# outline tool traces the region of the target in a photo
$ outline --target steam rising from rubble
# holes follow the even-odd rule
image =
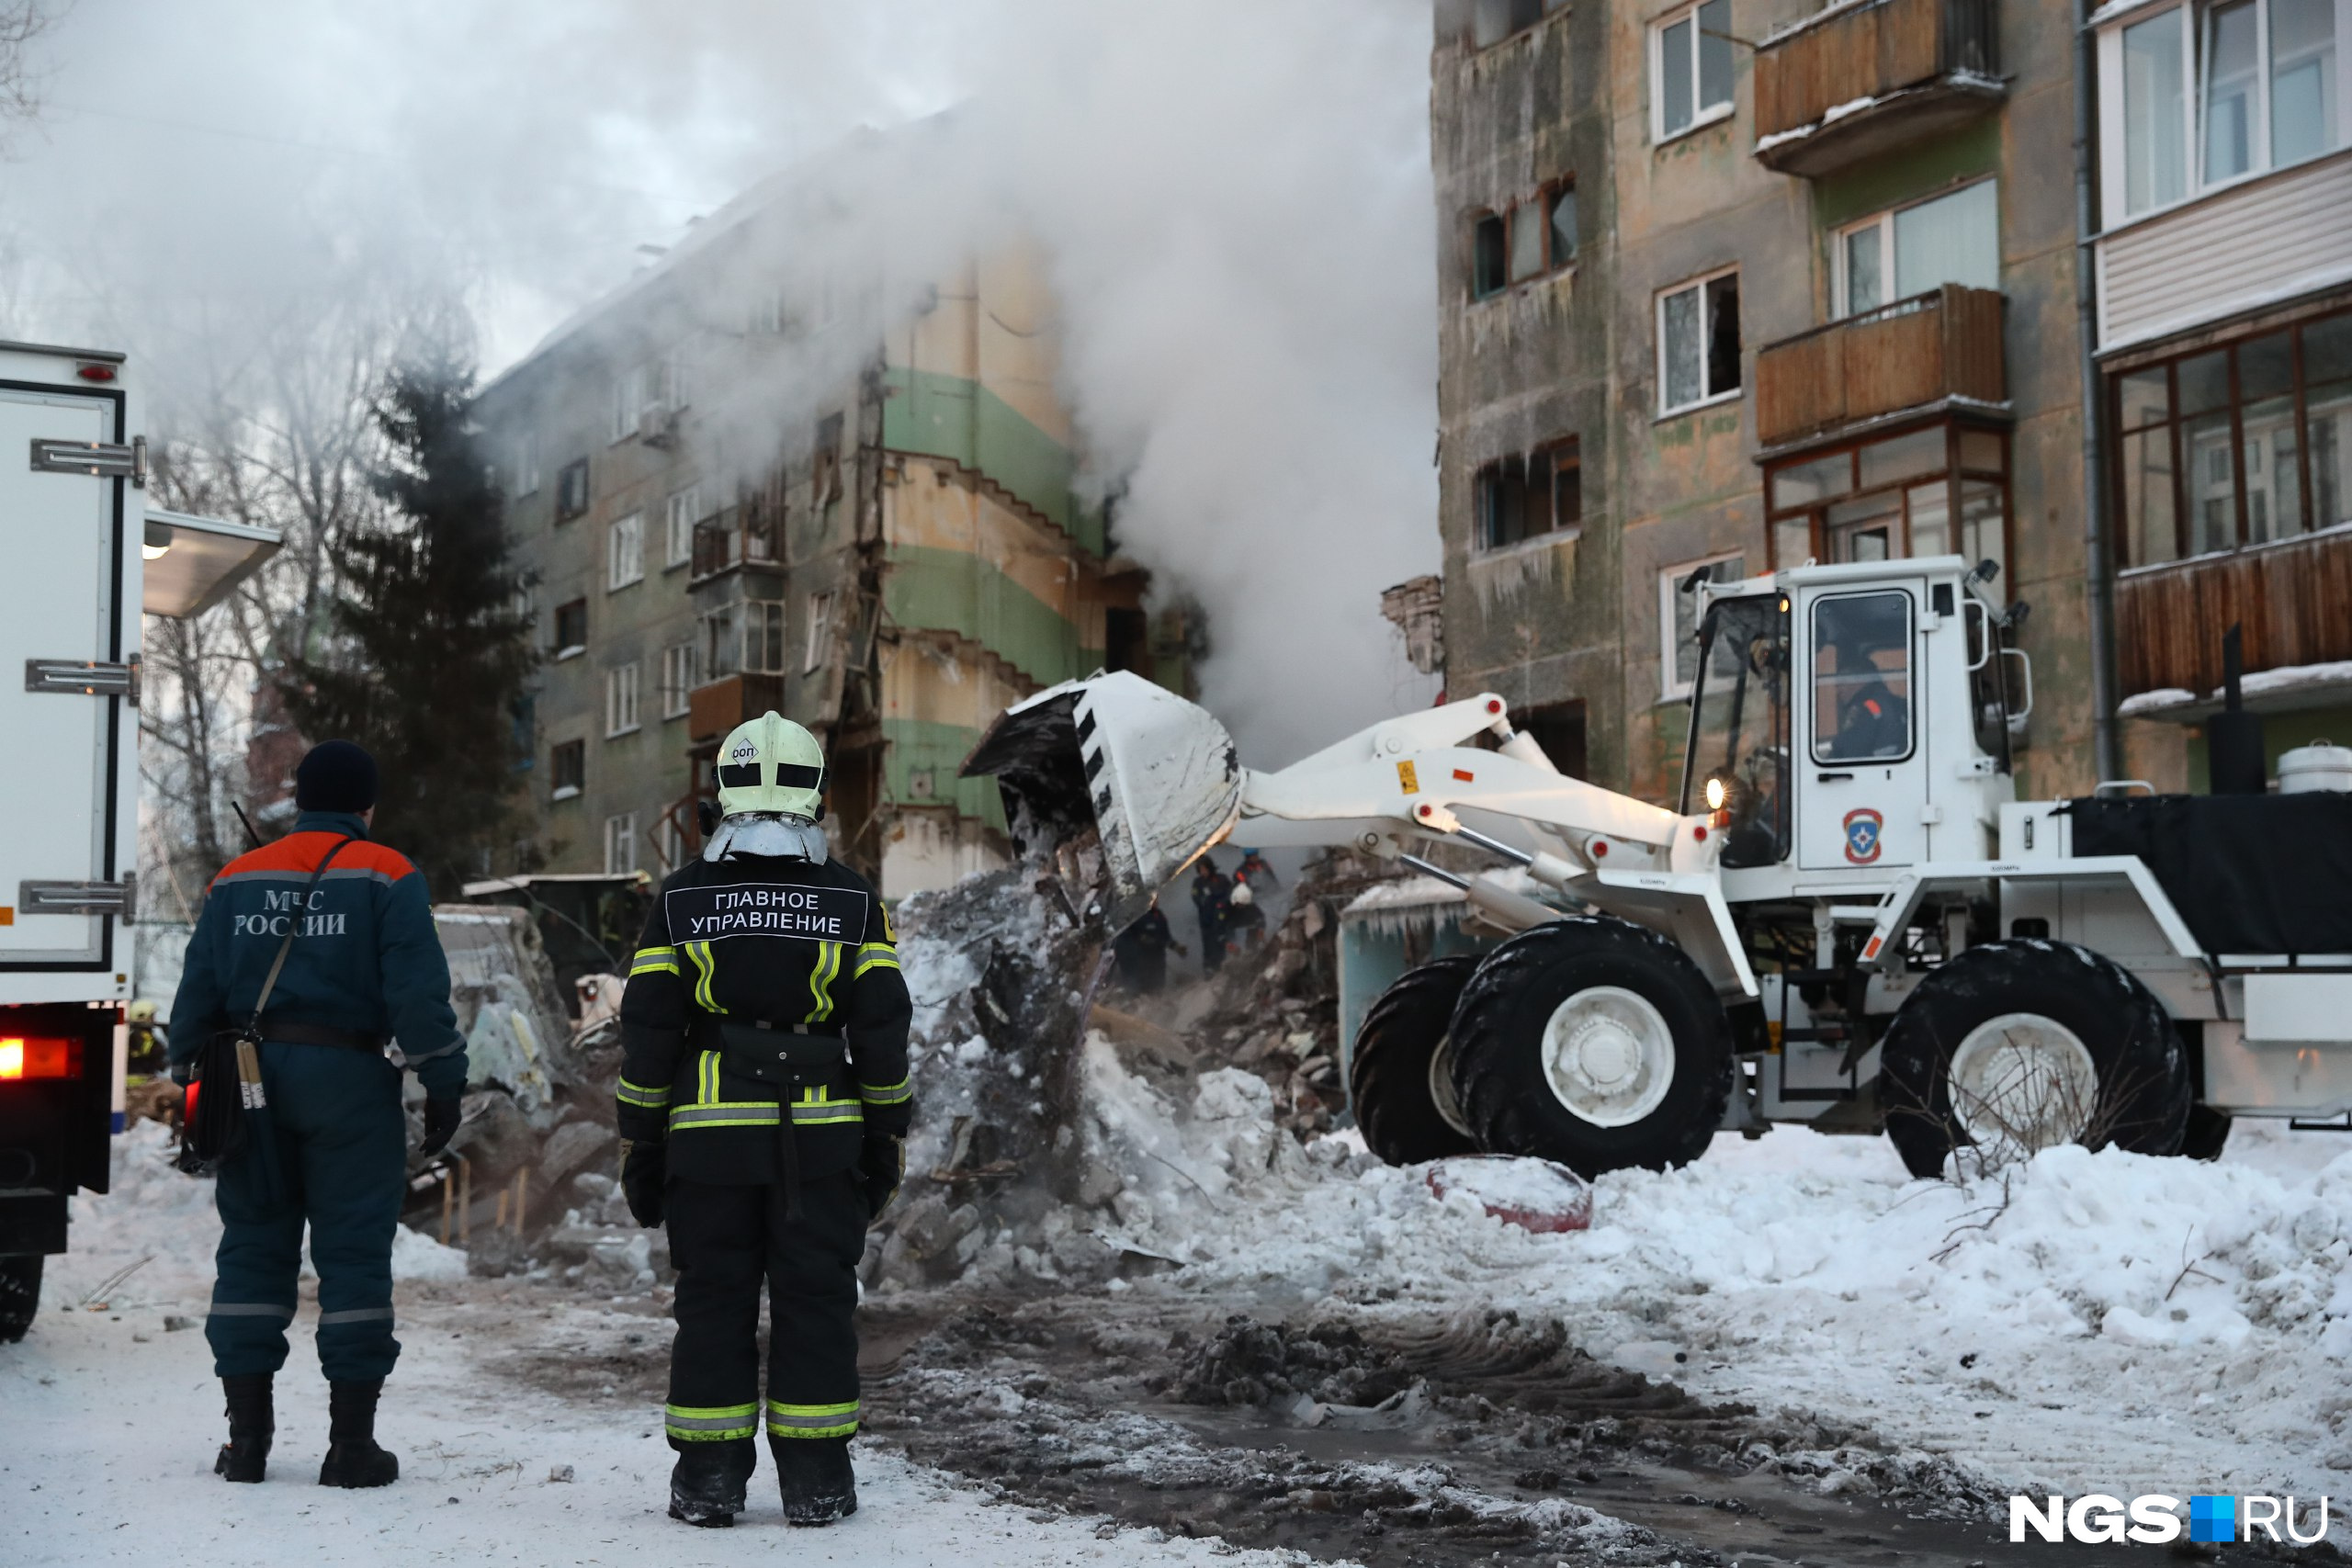
[[[50,118],[21,142],[0,209],[0,333],[50,340],[96,334],[125,343],[159,379],[158,423],[241,374],[288,320],[393,301],[431,327],[469,310],[493,371],[554,322],[628,275],[639,242],[664,241],[780,167],[820,167],[857,125],[900,125],[951,107],[959,148],[895,189],[847,190],[838,223],[800,229],[796,245],[832,245],[854,266],[885,243],[919,260],[1017,225],[1045,242],[1063,314],[1066,388],[1102,481],[1122,486],[1119,538],[1160,585],[1207,608],[1215,645],[1202,683],[1254,761],[1278,762],[1426,694],[1377,615],[1377,591],[1433,563],[1433,242],[1426,142],[1428,8],[1417,0],[1195,0],[1182,6],[1105,6],[1089,0],[871,0],[858,6],[739,0],[682,7],[600,0],[496,6],[177,6],[160,0],[82,0],[48,45]]]

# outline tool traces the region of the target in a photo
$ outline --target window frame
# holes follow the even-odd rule
[[[696,679],[699,652],[699,641],[691,639],[665,644],[661,650],[659,694],[661,704],[660,716],[664,722],[686,716],[690,711],[692,691],[700,683]]]
[[[2309,434],[2311,384],[2306,367],[2304,333],[2320,324],[2352,317],[2352,306],[2342,305],[2282,321],[2274,320],[2218,338],[2210,334],[2155,356],[2109,366],[2103,371],[2109,486],[2114,501],[2113,556],[2118,574],[2154,570],[2252,550],[2290,546],[2352,525],[2352,518],[2320,524]],[[2245,457],[2245,408],[2238,354],[2245,346],[2284,333],[2289,343],[2290,420],[2297,462],[2296,492],[2302,525],[2296,534],[2253,541]],[[2183,427],[2198,416],[2182,413],[2178,370],[2182,362],[2218,352],[2226,354],[2233,495],[2233,543],[2221,549],[2191,554],[2193,489]],[[2167,560],[2141,562],[2131,558],[2138,536],[2134,519],[2125,512],[2125,451],[2128,436],[2156,429],[2165,430],[2173,495],[2174,553]],[[2165,373],[2167,412],[2164,420],[2125,427],[2122,400],[2124,380],[2157,368]]]
[[[560,661],[584,653],[587,646],[589,628],[588,599],[583,594],[560,603],[554,608],[550,626],[550,641],[555,645],[550,661]],[[563,635],[566,612],[577,608],[581,637],[576,640],[567,640]]]
[[[690,565],[693,558],[693,539],[695,525],[699,520],[700,502],[698,482],[691,482],[670,492],[664,502],[664,572]]]
[[[1896,587],[1860,587],[1820,595],[1813,600],[1807,610],[1804,648],[1806,660],[1804,674],[1807,728],[1805,753],[1809,766],[1834,769],[1897,766],[1917,756],[1923,739],[1917,710],[1922,661],[1919,657],[1920,607],[1911,593]],[[1823,757],[1820,752],[1820,674],[1817,668],[1819,619],[1825,607],[1871,597],[1893,597],[1903,603],[1905,617],[1904,658],[1905,745],[1901,754],[1889,757]]]
[[[587,515],[593,508],[590,460],[584,456],[564,465],[557,471],[556,520],[559,525],[571,522]],[[576,502],[571,493],[575,475],[578,493]]]
[[[1803,521],[1808,529],[1809,558],[1828,563],[1826,513],[1829,505],[1889,493],[1898,496],[1899,550],[1891,550],[1889,559],[1914,559],[1909,492],[1940,476],[1945,480],[1948,525],[1954,533],[1951,553],[1961,553],[1957,535],[1961,525],[1962,486],[1969,484],[1996,484],[2001,493],[2002,534],[2000,565],[2006,573],[2016,558],[2013,479],[2015,468],[2014,431],[2006,425],[1942,415],[1790,453],[1767,463],[1762,476],[1767,569],[1777,571],[1804,563],[1780,558],[1780,529]],[[1945,434],[1944,468],[1863,488],[1859,461],[1862,449],[1940,427]],[[1848,488],[1835,495],[1793,505],[1778,505],[1773,480],[1778,473],[1843,456],[1848,463]],[[2001,472],[1964,465],[1962,440],[1966,434],[1993,435],[2001,443]]]
[[[605,875],[633,875],[639,868],[636,863],[637,813],[632,809],[608,815],[605,820],[604,847]],[[616,855],[616,847],[625,852]]]
[[[639,509],[613,521],[608,526],[606,592],[611,594],[644,581],[644,514]]]
[[[551,743],[548,773],[551,801],[562,801],[579,797],[584,791],[586,746],[584,739],[576,739]]]
[[[644,412],[651,404],[652,383],[656,380],[648,364],[639,363],[616,373],[612,388],[612,420],[607,444],[614,445],[634,438],[639,432]]]
[[[1735,279],[1735,299],[1741,266],[1735,263],[1685,279],[1657,291],[1654,298],[1654,363],[1657,387],[1657,420],[1673,418],[1740,398],[1747,389],[1745,363],[1747,357],[1744,310],[1737,357],[1739,364],[1737,383],[1724,390],[1705,390],[1713,319],[1708,313],[1708,287],[1727,276]],[[1702,392],[1697,400],[1680,404],[1669,404],[1667,330],[1667,301],[1686,292],[1698,292],[1701,308],[1701,340],[1700,361]]]
[[[1538,443],[1524,453],[1502,455],[1478,466],[1471,475],[1472,514],[1470,535],[1473,554],[1492,555],[1526,547],[1541,547],[1579,538],[1584,516],[1580,433],[1569,433]],[[1489,487],[1509,465],[1520,465],[1521,491],[1532,494],[1531,475],[1539,457],[1549,458],[1542,499],[1547,522],[1542,529],[1522,531],[1519,539],[1497,543],[1490,526]],[[1558,479],[1563,453],[1578,473],[1577,516],[1565,522],[1557,516]]]
[[[1481,207],[1469,213],[1469,300],[1475,304],[1499,298],[1517,289],[1574,271],[1582,243],[1581,215],[1578,211],[1578,243],[1564,257],[1554,254],[1553,209],[1556,199],[1565,197],[1571,204],[1575,203],[1577,181],[1573,173],[1544,181],[1527,197],[1498,207]],[[1499,282],[1493,288],[1482,291],[1477,230],[1488,220],[1498,223],[1501,234]],[[1540,240],[1537,269],[1521,276],[1512,273],[1514,240],[1522,220],[1536,222]]]
[[[1700,568],[1712,568],[1731,562],[1741,562],[1744,570],[1747,550],[1740,548],[1715,553],[1659,570],[1657,574],[1659,622],[1657,631],[1657,649],[1660,655],[1660,705],[1688,702],[1697,683],[1697,670],[1688,681],[1678,679],[1678,660],[1681,643],[1675,634],[1675,615],[1680,582]],[[1710,581],[1736,581],[1741,577],[1717,578],[1711,574]],[[1691,645],[1696,648],[1698,622],[1694,616]]]
[[[611,739],[636,733],[641,728],[641,660],[633,660],[608,667],[605,672],[605,739]]]
[[[1990,183],[1996,185],[1994,251],[1997,276],[2000,256],[1998,172],[1960,180],[1927,195],[1894,204],[1834,230],[1831,234],[1833,320],[1840,321],[1891,306],[1913,296],[1897,292],[1898,260],[1895,222],[1898,214],[1955,197],[1977,186]],[[1883,298],[1875,305],[1858,310],[1852,305],[1848,237],[1871,227],[1879,230]]]
[[[2102,25],[2096,40],[2102,229],[2108,231],[2156,218],[2236,186],[2324,159],[2352,145],[2352,0],[2334,0],[2336,122],[2335,142],[2291,163],[2278,163],[2274,145],[2272,0],[2257,0],[2254,107],[2249,131],[2249,167],[2245,172],[2209,182],[2204,175],[2210,64],[2202,38],[2211,6],[2205,0],[2179,0],[2130,10]],[[2124,31],[2169,17],[2178,23],[2182,68],[2182,194],[2135,211],[2129,209],[2127,116],[2124,57]]]
[[[837,590],[829,589],[807,593],[805,603],[807,618],[801,674],[808,675],[816,673],[823,669],[831,651]]]
[[[1467,271],[1470,301],[1475,304],[1499,298],[1510,292],[1510,207],[1498,209],[1476,209],[1469,216],[1469,252]],[[1484,287],[1479,236],[1480,229],[1490,220],[1497,225],[1501,236],[1498,251],[1498,281],[1491,288]]]
[[[1737,96],[1736,63],[1727,98],[1713,106],[1701,105],[1700,28],[1697,15],[1712,0],[1693,0],[1650,21],[1647,47],[1652,145],[1660,147],[1735,116]],[[1686,18],[1691,22],[1691,48],[1688,64],[1692,103],[1692,119],[1683,127],[1669,130],[1666,125],[1666,36],[1670,28]]]
[[[515,438],[514,452],[515,477],[514,500],[537,494],[543,483],[540,452],[540,437],[537,430],[526,430]]]

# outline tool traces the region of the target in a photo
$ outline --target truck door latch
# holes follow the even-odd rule
[[[126,662],[34,659],[27,660],[25,689],[28,692],[99,696],[123,696],[136,708],[141,695],[140,662],[136,658]]]
[[[20,881],[17,906],[18,915],[115,915],[126,919],[132,919],[135,908],[135,874],[127,874],[119,882]]]
[[[30,465],[33,471],[77,474],[92,477],[129,479],[137,487],[144,488],[147,476],[147,442],[142,434],[126,445],[34,437],[30,444]]]

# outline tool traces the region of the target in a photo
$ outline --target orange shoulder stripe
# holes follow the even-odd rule
[[[241,855],[224,866],[216,882],[236,874],[261,872],[311,872],[341,836],[322,830],[296,832]],[[415,870],[412,863],[398,852],[364,839],[349,842],[336,856],[333,869],[347,868],[376,871],[395,880]]]

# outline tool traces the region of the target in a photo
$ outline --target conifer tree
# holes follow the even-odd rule
[[[413,362],[391,372],[375,413],[387,447],[370,483],[389,505],[385,522],[354,537],[347,546],[344,591],[324,645],[288,660],[284,690],[289,714],[307,739],[348,739],[375,754],[382,778],[373,834],[410,856],[425,874],[434,898],[455,898],[461,882],[481,874],[487,855],[512,843],[521,817],[515,714],[536,659],[521,592],[527,580],[512,559],[500,494],[469,422],[471,368],[446,354]]]

